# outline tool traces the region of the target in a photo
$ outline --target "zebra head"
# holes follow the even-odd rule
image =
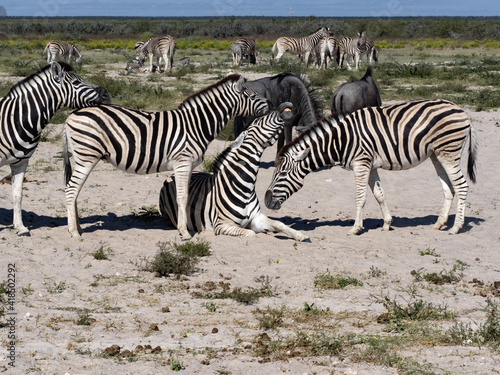
[[[357,47],[359,51],[366,51],[366,32],[364,31],[362,31],[358,33]]]
[[[277,210],[281,208],[282,203],[286,201],[291,195],[301,189],[303,185],[305,176],[309,173],[307,156],[311,153],[309,148],[301,149],[298,144],[291,143],[280,151],[271,183],[265,194],[265,204],[267,208]]]
[[[138,52],[137,53],[136,59],[142,62],[143,62],[146,60],[147,56],[147,52],[145,48],[146,42],[142,41],[139,41],[134,45],[134,49]]]
[[[268,113],[270,108],[270,104],[268,100],[263,97],[250,88],[249,88],[244,85],[245,80],[242,76],[236,83],[235,89],[238,94],[239,98],[236,106],[234,115],[247,117],[248,116],[262,116]]]
[[[65,106],[71,108],[79,108],[102,104],[111,104],[111,94],[103,88],[93,84],[89,83],[73,72],[71,67],[67,64],[63,63],[52,62],[48,71],[52,87],[60,92],[60,95],[63,100],[60,106]]]
[[[293,105],[289,101],[284,103],[280,104],[278,108],[264,116],[255,119],[249,126],[247,130],[249,137],[252,137],[254,142],[258,145],[263,148],[269,147],[275,143],[283,129],[286,120],[290,120],[292,116],[292,111]]]

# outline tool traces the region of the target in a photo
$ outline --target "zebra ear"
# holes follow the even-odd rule
[[[233,142],[230,147],[233,149],[236,149],[240,147],[244,140],[247,134],[247,131],[243,131]]]
[[[63,70],[59,63],[55,62],[51,62],[51,66],[50,70],[53,77],[56,82],[59,83],[62,81],[63,77]]]
[[[310,148],[306,148],[306,149],[301,151],[294,155],[293,156],[294,161],[298,162],[304,160],[306,156],[310,153]]]

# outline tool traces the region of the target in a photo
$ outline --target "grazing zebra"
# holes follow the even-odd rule
[[[71,71],[71,67],[65,63],[52,62],[42,69],[14,85],[6,96],[0,99],[0,166],[10,165],[12,176],[13,208],[13,224],[18,233],[28,235],[29,231],[24,225],[22,219],[22,189],[24,176],[29,160],[39,142],[42,131],[57,110],[63,107],[77,108],[111,102],[111,96],[107,91],[98,86],[88,83]]]
[[[231,75],[216,83],[185,99],[177,109],[161,112],[145,111],[110,105],[103,105],[73,112],[66,120],[63,135],[63,148],[66,183],[66,196],[68,215],[68,229],[72,236],[76,237],[80,235],[81,229],[79,224],[76,199],[89,174],[100,159],[105,159],[119,169],[130,173],[145,174],[173,170],[178,182],[177,201],[179,208],[179,231],[184,240],[191,238],[186,228],[186,208],[189,182],[192,170],[201,163],[208,144],[214,139],[229,120],[236,115],[264,115],[269,109],[267,101],[244,86],[245,79],[237,75]],[[72,173],[68,152],[73,154],[75,168]]]
[[[351,56],[354,60],[356,70],[358,69],[362,54],[366,53],[366,33],[367,32],[363,31],[358,34],[358,38],[356,39],[345,37],[339,40],[339,64],[342,68],[344,59],[344,57],[349,70],[352,70],[349,63],[349,59]]]
[[[241,65],[244,57],[246,56],[250,64],[256,64],[257,49],[256,44],[254,39],[243,38],[239,38],[232,44],[230,48],[232,53],[233,59],[233,66]]]
[[[477,150],[475,131],[467,114],[455,104],[444,100],[437,99],[415,101],[387,106],[363,108],[345,117],[326,117],[294,141],[283,148],[269,188],[264,196],[267,208],[279,209],[284,201],[302,187],[305,176],[312,171],[337,162],[354,171],[356,186],[356,201],[357,209],[354,227],[350,230],[349,234],[359,234],[363,229],[363,210],[366,199],[366,186],[369,185],[382,211],[384,223],[383,230],[389,230],[393,219],[386,204],[377,169],[404,170],[412,168],[430,158],[436,170],[444,192],[444,203],[434,229],[440,229],[446,225],[454,195],[457,194],[457,207],[455,223],[449,232],[456,235],[463,226],[465,202],[469,188],[460,167],[461,155],[469,138],[468,173],[471,181],[475,182],[475,161]]]
[[[69,63],[72,56],[74,56],[77,64],[81,67],[82,61],[82,55],[75,45],[71,43],[64,43],[53,41],[47,44],[44,50],[44,54],[47,54],[47,64],[53,61],[57,58],[65,59]]]
[[[144,62],[149,55],[150,63],[150,72],[153,72],[153,57],[156,57],[158,69],[160,69],[160,62],[163,57],[166,71],[169,67],[172,70],[174,53],[175,53],[176,43],[175,38],[169,35],[166,35],[161,37],[151,37],[148,41],[144,42],[141,41],[136,43],[134,47],[137,51],[137,59]]]
[[[330,35],[329,28],[321,27],[317,31],[313,33],[308,36],[299,38],[287,37],[282,37],[278,38],[272,48],[272,58],[278,60],[285,52],[289,52],[293,54],[298,55],[304,58],[307,66],[309,61],[309,57],[313,50],[315,46],[319,43],[321,39]],[[275,58],[275,51],[277,49],[278,53]]]
[[[360,60],[362,59],[363,55],[366,55],[368,64],[371,65],[373,61],[378,62],[378,50],[377,50],[373,41],[366,40],[364,51],[364,52],[361,53]]]
[[[219,155],[216,161],[214,174],[199,172],[193,174],[189,187],[188,210],[188,227],[191,231],[200,232],[204,230],[213,230],[216,235],[227,235],[239,237],[252,236],[256,233],[269,231],[282,232],[299,241],[303,241],[308,237],[278,221],[270,219],[261,212],[255,188],[256,181],[262,155],[265,148],[274,144],[283,128],[285,118],[291,117],[291,103],[283,103],[279,108],[265,116],[258,118],[224,151]],[[177,222],[176,185],[175,179],[167,179],[160,193],[159,205],[162,216],[169,219],[175,226]]]
[[[320,69],[324,67],[326,69],[328,65],[328,60],[334,60],[338,66],[339,60],[339,42],[332,36],[321,39],[314,49],[315,60],[316,66]]]

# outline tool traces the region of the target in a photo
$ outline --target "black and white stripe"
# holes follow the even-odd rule
[[[71,71],[71,67],[64,63],[53,62],[42,69],[13,86],[5,97],[0,99],[0,165],[10,165],[12,176],[13,204],[14,208],[13,223],[19,234],[29,234],[28,229],[23,225],[21,207],[23,181],[28,162],[39,142],[42,131],[56,111],[62,107],[78,108],[103,103],[111,103],[111,97],[107,91],[95,85],[88,83]]]
[[[297,55],[304,58],[307,66],[309,61],[309,57],[315,47],[320,41],[321,39],[330,35],[329,29],[324,27],[320,27],[317,31],[313,33],[308,36],[299,38],[287,37],[282,37],[278,38],[272,48],[272,57],[278,60],[286,52]],[[275,58],[275,50],[279,51],[278,52]]]
[[[64,59],[69,63],[72,56],[74,56],[77,64],[81,67],[82,61],[82,55],[75,45],[71,43],[64,43],[53,41],[47,44],[43,52],[47,55],[47,64],[57,59]]]
[[[370,40],[366,40],[365,44],[365,48],[362,49],[365,50],[361,53],[360,60],[362,59],[364,55],[366,55],[368,64],[371,65],[373,61],[378,62],[378,51],[375,46],[374,42]]]
[[[247,58],[250,64],[255,64],[257,55],[257,48],[256,43],[254,39],[244,38],[239,38],[232,44],[230,48],[232,53],[233,61],[233,65],[241,65],[244,58]]]
[[[175,38],[169,35],[159,37],[151,37],[148,41],[144,42],[140,41],[135,44],[134,48],[137,52],[137,59],[143,62],[149,57],[150,61],[150,72],[153,72],[153,57],[156,57],[156,63],[159,70],[160,68],[160,64],[162,57],[165,65],[165,70],[172,69],[173,63],[173,59],[176,47],[176,43]]]
[[[432,161],[441,183],[445,198],[440,214],[433,229],[440,229],[446,225],[454,195],[457,194],[456,220],[449,233],[457,234],[464,224],[464,212],[468,186],[460,166],[461,155],[469,138],[468,173],[471,181],[475,183],[475,162],[477,151],[475,131],[467,114],[458,106],[448,101],[436,99],[415,101],[386,106],[363,108],[346,117],[328,117],[319,122],[308,132],[304,133],[295,141],[282,149],[265,201],[268,208],[279,209],[284,201],[301,188],[306,175],[324,166],[339,163],[354,171],[356,184],[356,201],[357,209],[355,223],[349,234],[359,234],[363,229],[363,209],[366,199],[366,186],[369,185],[382,211],[384,222],[383,230],[389,230],[392,222],[392,218],[386,204],[377,169],[396,170],[405,170],[415,167],[429,157]]]
[[[280,222],[270,219],[261,212],[255,189],[255,185],[262,155],[265,148],[275,143],[283,127],[285,118],[291,117],[291,103],[283,103],[277,110],[255,120],[216,160],[214,174],[202,173],[194,173],[189,186],[188,211],[188,229],[197,233],[206,230],[213,230],[216,235],[227,235],[239,237],[256,235],[255,233],[271,231],[284,233],[299,241],[306,240],[306,236]],[[175,179],[167,179],[161,189],[159,206],[161,214],[175,225],[177,222],[176,183]]]
[[[331,36],[321,39],[314,49],[314,57],[316,66],[320,69],[328,67],[328,62],[333,60],[335,64],[339,64],[339,43],[337,39]]]
[[[68,228],[72,236],[80,236],[81,230],[78,219],[76,199],[89,174],[100,159],[105,159],[121,170],[131,173],[144,174],[173,170],[177,180],[177,201],[179,208],[179,231],[183,238],[190,238],[186,225],[186,209],[189,182],[192,170],[201,163],[208,145],[218,134],[229,120],[236,115],[264,115],[269,109],[267,101],[244,86],[245,79],[237,75],[231,75],[184,100],[177,109],[160,112],[155,112],[132,109],[119,106],[103,105],[73,112],[66,121],[63,136],[65,165],[66,169],[66,195],[68,214]],[[74,171],[70,170],[68,150],[74,155]]]
[[[362,54],[366,53],[366,33],[367,32],[363,31],[358,34],[358,38],[354,39],[349,37],[344,37],[339,40],[339,64],[342,68],[344,60],[345,59],[347,65],[349,70],[351,69],[349,62],[349,58],[353,58],[356,71],[359,67]]]

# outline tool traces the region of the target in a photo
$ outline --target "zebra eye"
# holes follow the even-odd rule
[[[282,171],[278,174],[281,176],[287,176],[288,175],[288,171]]]

